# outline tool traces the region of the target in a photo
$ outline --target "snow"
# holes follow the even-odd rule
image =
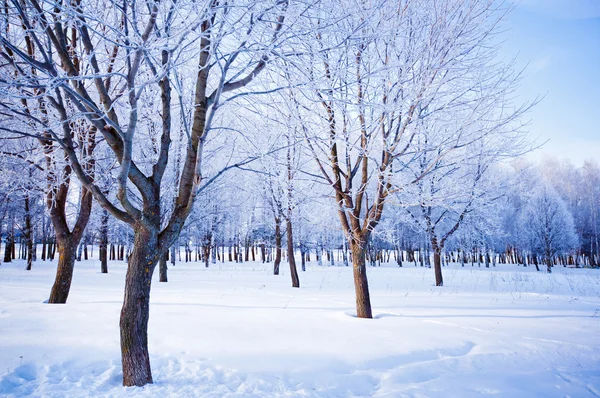
[[[459,397],[600,397],[600,271],[557,267],[552,274],[506,264],[491,269],[456,265],[444,268],[445,287],[433,287],[433,270],[411,265],[400,268],[391,265],[368,269],[375,320],[354,318],[354,294],[351,269],[340,267],[320,267],[313,263],[301,275],[301,289],[292,289],[286,263],[282,263],[282,275],[271,276],[271,265],[256,263],[203,265],[199,263],[180,263],[169,269],[169,283],[158,283],[158,271],[152,288],[149,343],[155,384],[139,388],[121,387],[118,321],[123,292],[125,265],[121,262],[109,262],[109,274],[100,274],[97,259],[77,263],[68,305],[44,305],[53,281],[55,264],[35,262],[32,271],[25,271],[23,261],[0,265],[0,396],[77,397]]]

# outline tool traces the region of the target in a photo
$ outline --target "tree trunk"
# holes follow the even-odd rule
[[[101,264],[101,273],[108,273],[108,228],[109,216],[107,210],[103,210],[101,221],[100,236],[99,257]]]
[[[50,250],[50,255],[49,257],[51,261],[53,261],[55,257],[57,246],[56,236],[52,241],[52,243],[49,248]]]
[[[26,241],[26,253],[27,263],[26,270],[31,270],[32,266],[33,258],[33,238],[31,218],[30,207],[30,200],[29,195],[26,195],[24,200],[25,220],[25,229],[24,233]]]
[[[300,247],[301,255],[301,267],[302,271],[306,271],[306,256],[307,252],[303,243]]]
[[[72,278],[77,249],[78,244],[69,237],[64,238],[57,238],[57,241],[59,256],[56,277],[49,298],[48,303],[53,304],[65,304],[69,294]]]
[[[168,282],[167,272],[168,272],[167,260],[167,256],[168,250],[166,250],[162,255],[160,258],[159,265],[159,273],[160,279],[159,277],[159,282]]]
[[[274,275],[279,275],[279,270],[281,259],[281,248],[282,244],[281,243],[282,239],[281,228],[281,222],[279,218],[275,218],[275,236],[276,250],[276,254],[274,264]]]
[[[31,270],[33,261],[35,256],[34,244],[33,237],[29,237],[27,240],[27,270]]]
[[[211,247],[212,236],[206,236],[204,242],[203,247],[203,251],[202,255],[205,265],[206,268],[210,267],[209,266],[210,257]]]
[[[366,248],[364,244],[362,245],[358,243],[351,243],[354,282],[355,286],[357,317],[360,318],[372,318],[372,314],[368,283],[366,272]]]
[[[290,268],[290,272],[292,281],[292,287],[298,288],[300,287],[298,274],[295,260],[294,251],[293,240],[292,223],[290,218],[288,217],[286,221],[287,246],[288,258]]]
[[[435,246],[433,250],[434,252],[434,266],[435,278],[436,286],[443,286],[443,282],[441,266],[440,248],[435,248]]]
[[[176,245],[180,244],[178,242],[177,240],[177,243],[170,247],[170,261],[172,266],[175,266],[176,260]]]
[[[148,339],[147,334],[148,328],[150,292],[152,275],[159,258],[157,233],[137,226],[134,235],[134,244],[127,268],[124,300],[120,318],[120,328],[123,380],[123,386],[141,386],[153,382],[151,372],[148,348]]]
[[[13,255],[12,257],[14,242],[14,221],[12,215],[10,219],[11,224],[7,229],[7,236],[5,248],[4,258],[4,262],[7,263],[12,261]]]
[[[41,256],[41,260],[44,261],[46,260],[46,256],[47,242],[45,227],[43,225],[42,227],[42,243]]]
[[[537,255],[533,255],[533,262],[535,266],[537,271],[540,271],[538,263],[538,257]]]

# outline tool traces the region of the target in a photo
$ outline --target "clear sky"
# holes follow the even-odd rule
[[[530,132],[540,143],[548,141],[541,149],[530,155],[531,158],[540,158],[549,155],[568,158],[575,164],[580,164],[587,159],[600,160],[600,0],[515,0],[516,8],[509,16],[505,25],[508,29],[501,54],[506,57],[517,57],[518,67],[526,67],[525,77],[517,96],[524,101],[534,99],[537,95],[545,96],[541,103],[530,113]]]

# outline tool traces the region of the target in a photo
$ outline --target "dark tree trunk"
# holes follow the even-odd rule
[[[48,256],[51,261],[53,261],[55,257],[57,244],[56,239],[57,238],[53,238],[53,239],[50,246],[49,247],[49,256]]]
[[[178,245],[178,241],[177,244],[176,242],[170,249],[170,261],[172,266],[175,266],[176,260],[176,245]]]
[[[216,243],[216,239],[213,239],[213,243],[211,245],[211,260],[212,264],[216,264],[218,255],[218,246]]]
[[[205,267],[208,268],[209,266],[210,257],[211,249],[212,235],[209,235],[205,237],[205,239],[203,247],[203,252],[202,256],[205,264]]]
[[[10,225],[7,229],[7,236],[5,248],[4,258],[4,262],[6,263],[11,262],[13,257],[14,237],[14,221],[12,215],[10,218]]]
[[[281,221],[279,218],[275,218],[275,236],[276,250],[276,254],[274,264],[274,275],[279,275],[279,270],[281,259],[282,236],[281,231]]]
[[[76,260],[77,243],[75,241],[74,243],[70,236],[58,239],[57,242],[59,255],[57,271],[54,283],[49,298],[48,303],[53,304],[65,304],[69,294],[72,278],[75,260]]]
[[[354,242],[350,244],[352,254],[353,272],[355,288],[356,299],[357,317],[362,318],[372,318],[372,314],[368,283],[366,272],[366,248],[364,244],[354,243]]]
[[[533,255],[533,262],[535,266],[537,271],[540,271],[538,263],[538,257],[537,255]]]
[[[547,254],[546,259],[547,273],[552,273],[552,257],[548,255]]]
[[[43,224],[42,231],[43,235],[42,236],[42,245],[41,256],[41,260],[43,261],[47,260],[46,259],[47,241],[45,227]]]
[[[290,272],[292,281],[292,287],[298,288],[300,287],[298,274],[295,260],[294,251],[293,238],[292,223],[290,219],[291,218],[287,218],[286,223],[287,247],[288,259],[290,268]]]
[[[102,218],[101,220],[100,237],[99,256],[101,264],[101,273],[108,273],[108,228],[109,216],[107,210],[103,210]]]
[[[150,292],[152,275],[159,258],[157,251],[158,245],[158,239],[156,231],[149,231],[140,226],[135,229],[133,250],[130,257],[127,269],[125,287],[125,295],[120,318],[120,328],[123,380],[123,386],[141,386],[153,382],[151,372],[148,348],[148,339],[147,334],[148,328]]]
[[[260,249],[261,259],[262,263],[265,263],[266,259],[266,254],[265,243],[260,243]]]
[[[168,250],[163,253],[164,254],[160,257],[159,266],[159,273],[160,279],[159,277],[159,282],[168,282],[167,272],[168,272],[167,260],[168,254]]]
[[[57,271],[54,284],[51,291],[48,303],[55,304],[62,304],[66,303],[71,284],[74,265],[75,260],[77,256],[77,250],[82,238],[90,216],[92,207],[92,194],[86,190],[82,191],[77,219],[72,231],[69,228],[65,212],[68,190],[68,185],[63,184],[60,189],[58,194],[53,198],[52,194],[48,194],[47,203],[50,213],[50,217],[56,232],[55,243],[59,250],[59,257]]]
[[[32,266],[33,258],[33,238],[31,218],[30,207],[30,199],[28,193],[24,199],[25,221],[25,228],[24,232],[26,243],[26,255],[27,263],[26,270],[31,270]]]
[[[435,280],[436,286],[443,286],[443,282],[441,266],[441,261],[440,250],[442,249],[434,247],[433,252],[434,250],[434,264]]]
[[[87,235],[84,239],[83,246],[83,258],[84,260],[88,260],[88,237]]]

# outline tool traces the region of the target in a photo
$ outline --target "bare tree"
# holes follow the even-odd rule
[[[40,3],[36,0],[13,1],[3,18],[6,34],[0,37],[4,51],[0,55],[21,73],[3,78],[4,106],[16,117],[27,119],[39,133],[11,128],[2,129],[11,136],[35,136],[57,145],[66,153],[69,162],[68,173],[75,173],[83,186],[82,194],[87,202],[92,197],[113,216],[131,227],[134,234],[134,243],[128,263],[124,301],[120,320],[123,384],[140,386],[152,382],[147,337],[150,288],[154,269],[163,253],[175,243],[200,189],[223,172],[207,179],[203,178],[203,154],[209,132],[213,129],[218,110],[234,97],[251,93],[241,90],[252,82],[265,68],[279,42],[288,2],[247,2],[235,5],[214,0],[206,3],[183,2],[164,5],[155,2],[123,3],[122,7],[105,7],[105,2]],[[172,211],[164,224],[160,201],[170,153],[173,99],[171,90],[176,89],[181,109],[189,97],[183,90],[182,77],[190,72],[193,88],[191,120],[187,120],[183,111],[181,118],[187,137],[179,182]],[[82,153],[70,128],[74,120],[87,119],[89,135],[99,133],[118,164],[116,204],[98,187],[87,169],[86,152]],[[140,114],[153,111],[154,98],[159,105],[162,124],[156,156],[136,158],[136,136],[144,126],[140,123]],[[44,101],[46,116],[26,112],[18,103],[21,98]],[[190,47],[198,48],[198,60],[194,68],[188,68]],[[57,229],[57,235],[69,236],[71,231]],[[81,222],[73,232],[79,235],[83,228]],[[35,43],[34,52],[29,51],[28,43]],[[174,24],[184,18],[186,23]]]
[[[438,162],[454,151],[480,141],[492,131],[510,132],[519,127],[511,125],[527,107],[503,108],[502,98],[513,89],[518,79],[510,65],[498,65],[495,61],[495,45],[493,39],[505,10],[495,2],[446,0],[436,2],[382,1],[359,4],[334,0],[323,9],[351,10],[328,23],[316,22],[318,33],[314,39],[305,43],[308,61],[298,66],[300,76],[307,80],[294,98],[307,143],[323,177],[333,189],[341,224],[349,244],[352,256],[358,318],[372,318],[365,262],[366,251],[372,232],[380,222],[386,202],[392,194],[420,181],[433,170]],[[404,171],[425,153],[432,155],[420,174],[407,179]],[[415,146],[419,139],[423,142],[423,126],[425,122],[436,127],[432,130],[435,137],[425,146]],[[477,134],[476,125],[482,128]],[[320,108],[321,114],[313,113]]]

